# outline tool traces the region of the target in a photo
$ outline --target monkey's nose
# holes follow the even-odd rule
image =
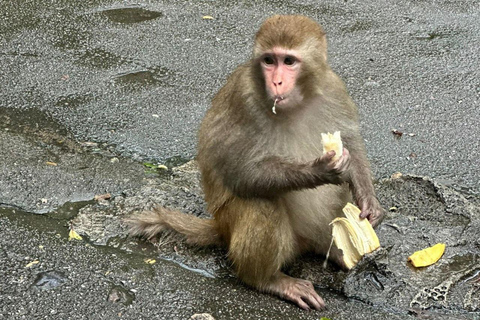
[[[282,81],[275,81],[273,82],[274,86],[276,86],[279,85],[277,86],[282,85]]]

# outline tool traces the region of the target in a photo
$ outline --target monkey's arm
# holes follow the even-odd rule
[[[246,165],[237,167],[227,171],[224,177],[224,183],[237,195],[241,197],[254,197],[269,198],[276,197],[286,192],[308,188],[314,188],[323,184],[340,184],[344,182],[342,174],[349,165],[349,158],[348,154],[342,161],[332,162],[331,160],[336,153],[330,152],[323,156],[307,163],[297,163],[274,156],[265,157],[256,161],[251,161]]]
[[[363,141],[354,141],[356,142],[346,144],[351,148],[351,164],[349,170],[349,175],[350,185],[356,201],[362,211],[359,217],[367,218],[374,227],[378,225],[382,220],[384,216],[384,211],[376,197],[372,179],[371,170],[369,166]]]

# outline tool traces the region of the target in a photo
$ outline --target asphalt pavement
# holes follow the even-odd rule
[[[255,319],[320,318],[322,314],[305,314],[275,298],[255,293],[233,281],[205,278],[168,263],[149,266],[133,253],[118,252],[109,246],[91,246],[67,241],[68,221],[97,194],[110,193],[114,196],[124,196],[124,191],[143,187],[151,178],[143,163],[162,163],[171,167],[195,157],[197,128],[213,96],[236,66],[250,57],[253,35],[263,20],[273,14],[304,14],[318,21],[327,32],[330,64],[343,79],[359,109],[363,134],[375,176],[379,179],[401,172],[430,177],[463,193],[467,198],[478,199],[480,191],[480,119],[480,2],[469,0],[378,1],[374,0],[294,1],[106,1],[39,0],[34,2],[6,1],[0,8],[0,227],[3,235],[0,244],[0,318],[10,319],[57,318],[182,318],[205,310],[219,319]],[[409,317],[336,297],[329,315],[333,319],[347,319],[352,314],[362,314],[372,319]],[[37,290],[34,283],[38,275],[51,270],[62,273],[67,279],[61,290]],[[114,286],[134,288],[134,304],[109,301]],[[173,280],[165,280],[161,274],[172,274]],[[27,264],[36,260],[42,261],[27,268]]]

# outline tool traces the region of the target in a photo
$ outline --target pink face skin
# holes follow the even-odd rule
[[[266,84],[267,93],[274,102],[276,99],[276,105],[280,107],[286,105],[294,103],[298,98],[299,91],[296,88],[296,83],[301,67],[302,62],[297,51],[276,47],[264,54],[261,58],[261,65]]]

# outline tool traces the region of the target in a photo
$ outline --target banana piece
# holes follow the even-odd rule
[[[435,263],[443,256],[446,246],[444,243],[438,243],[431,247],[418,251],[417,251],[408,257],[408,261],[415,267],[425,267],[431,265]]]
[[[324,154],[332,150],[336,152],[335,156],[333,157],[333,161],[337,160],[342,156],[343,152],[343,145],[340,134],[340,131],[337,131],[332,134],[330,133],[321,133],[323,148],[323,152]]]
[[[351,203],[346,203],[348,204],[342,209],[346,217],[337,217],[331,222],[333,243],[343,252],[343,259],[346,266],[349,269],[353,268],[358,262],[362,256],[375,250],[380,247],[379,239],[370,223],[365,219],[361,219],[359,216],[361,210]]]

